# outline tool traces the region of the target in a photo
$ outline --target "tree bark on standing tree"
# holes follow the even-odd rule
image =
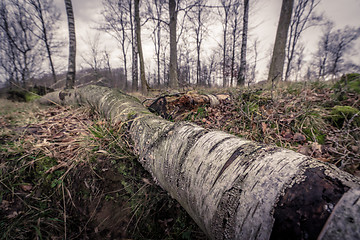
[[[134,28],[135,23],[134,22],[132,0],[128,0],[129,7],[130,27],[131,33],[132,53],[132,89],[133,91],[137,91],[138,89],[138,55],[137,51],[138,51],[136,38],[135,27]]]
[[[283,0],[281,10],[277,31],[276,36],[270,67],[268,78],[268,82],[278,81],[282,81],[283,72],[285,57],[285,50],[287,42],[288,32],[289,27],[291,19],[294,2],[294,0]]]
[[[244,0],[244,9],[243,22],[242,41],[241,49],[240,66],[238,75],[237,84],[238,86],[242,86],[245,84],[246,76],[246,66],[247,64],[246,59],[247,43],[248,25],[249,5],[249,0]]]
[[[76,66],[76,42],[75,27],[75,23],[73,11],[72,2],[71,0],[64,0],[65,2],[66,11],[68,20],[69,40],[69,53],[68,66],[68,70],[66,80],[66,89],[73,89],[74,87],[75,82]]]
[[[178,77],[177,70],[177,12],[176,7],[177,9],[177,4],[176,0],[169,0],[169,16],[170,20],[169,24],[170,36],[170,55],[169,80],[169,85],[171,88],[175,88],[175,89],[179,87]]]
[[[296,152],[274,146],[258,143],[219,131],[206,129],[189,122],[169,122],[151,113],[137,99],[110,88],[89,85],[69,92],[54,92],[42,97],[42,101],[49,99],[55,102],[65,104],[88,104],[116,125],[120,123],[128,123],[129,133],[134,143],[134,150],[139,156],[139,161],[152,175],[155,181],[183,206],[210,239],[287,239],[321,239],[360,239],[360,179],[340,170],[332,165],[326,164]]]
[[[221,5],[224,11],[223,39],[223,50],[222,48],[223,54],[222,65],[223,83],[223,87],[227,87],[228,86],[227,73],[226,68],[227,70],[227,35],[229,16],[230,6],[228,6],[232,4],[232,1],[228,2],[228,0],[221,0]]]
[[[145,95],[147,95],[149,86],[148,85],[146,79],[144,62],[144,58],[142,49],[141,36],[141,30],[140,17],[139,8],[140,0],[135,0],[135,27],[136,37],[138,52],[140,60],[140,70],[141,88],[141,92]]]

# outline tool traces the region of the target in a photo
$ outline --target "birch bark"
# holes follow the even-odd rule
[[[71,89],[73,88],[75,83],[76,63],[76,42],[75,27],[75,23],[73,11],[72,2],[71,0],[63,0],[65,1],[66,11],[68,19],[69,42],[69,54],[68,67],[68,71],[66,79],[66,89]]]
[[[47,99],[64,104],[87,104],[98,110],[113,123],[128,122],[131,136],[140,162],[150,172],[157,183],[182,205],[196,222],[211,239],[304,239],[304,235],[309,239],[315,239],[319,236],[328,239],[336,238],[339,233],[332,229],[339,229],[344,239],[359,239],[360,233],[360,189],[360,180],[349,174],[341,171],[332,165],[325,164],[308,157],[292,151],[247,140],[219,131],[208,130],[188,122],[169,122],[151,113],[136,99],[121,92],[98,86],[88,86],[84,88],[62,92],[57,92],[46,95],[41,101],[46,103]],[[341,212],[346,212],[346,217],[341,217]]]

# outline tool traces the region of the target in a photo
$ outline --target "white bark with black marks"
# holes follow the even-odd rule
[[[66,11],[68,20],[69,41],[69,51],[68,70],[66,80],[66,89],[71,89],[73,88],[75,84],[76,64],[76,40],[75,27],[75,23],[73,11],[72,2],[71,0],[64,0],[65,2]]]
[[[345,239],[353,239],[360,234],[359,223],[359,198],[360,180],[349,174],[341,171],[335,167],[318,161],[293,151],[254,142],[219,131],[208,130],[189,122],[169,122],[151,113],[136,99],[121,92],[98,86],[88,86],[84,88],[65,92],[56,92],[46,96],[42,100],[49,98],[58,103],[87,104],[95,108],[115,124],[121,122],[128,122],[131,136],[134,143],[134,148],[142,164],[152,175],[157,183],[178,201],[211,239],[303,239],[303,235],[315,240],[325,225],[323,236],[336,234],[327,229],[341,228]],[[337,221],[339,209],[353,219],[344,224],[343,220]]]

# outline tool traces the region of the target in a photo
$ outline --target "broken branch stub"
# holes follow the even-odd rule
[[[135,149],[143,166],[150,172],[158,184],[180,203],[203,230],[212,239],[316,239],[337,239],[341,231],[343,239],[360,239],[360,195],[360,180],[355,177],[332,166],[292,151],[247,140],[219,131],[210,131],[189,122],[169,122],[151,113],[136,99],[121,92],[98,86],[89,86],[64,93],[51,93],[52,101],[59,103],[87,104],[95,108],[114,124],[130,120],[130,133],[135,145]],[[47,95],[40,101],[45,101]],[[346,212],[346,217],[340,215]]]

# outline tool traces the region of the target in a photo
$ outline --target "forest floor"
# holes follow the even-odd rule
[[[87,108],[53,107],[43,107],[33,103],[23,103],[0,99],[0,239],[7,239],[207,239],[202,232],[177,202],[152,182],[151,176],[141,167],[132,151],[132,144],[127,133],[126,124],[112,126],[97,113]],[[354,81],[350,78],[335,84],[321,82],[285,84],[274,89],[270,86],[255,86],[244,89],[199,89],[176,94],[161,93],[164,105],[158,113],[172,121],[192,121],[206,128],[222,130],[244,138],[288,148],[323,161],[335,164],[340,168],[360,177],[360,86],[359,75]],[[217,106],[197,101],[197,96],[210,93],[222,97]],[[144,102],[148,105],[161,98],[156,95]]]

